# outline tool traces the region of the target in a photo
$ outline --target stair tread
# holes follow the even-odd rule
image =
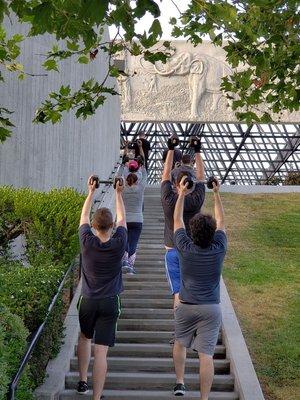
[[[136,372],[133,377],[132,372],[115,372],[107,371],[107,378],[115,378],[122,377],[128,379],[145,379],[150,378],[156,381],[160,381],[168,379],[174,379],[174,373],[165,373],[159,372],[158,373],[152,372]],[[215,380],[226,381],[232,381],[234,377],[230,374],[225,374],[223,375],[219,374],[215,374],[214,377]],[[198,381],[199,377],[199,373],[185,373],[185,381],[187,382],[193,380]],[[68,377],[77,377],[79,372],[75,371],[69,371],[67,374]],[[92,372],[88,372],[88,376],[92,376]]]
[[[135,399],[149,399],[147,400],[156,399],[161,399],[174,400],[174,396],[171,390],[170,391],[154,390],[104,390],[103,394],[107,400],[124,399],[124,400]],[[208,400],[238,400],[238,396],[236,392],[211,392]],[[61,399],[68,398],[75,400],[82,400],[83,396],[76,393],[75,390],[69,389],[65,389],[60,393]],[[185,400],[199,399],[199,392],[195,391],[188,391],[184,397]],[[84,398],[92,398],[91,390],[89,393],[84,396]]]

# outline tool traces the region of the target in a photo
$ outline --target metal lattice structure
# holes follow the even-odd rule
[[[162,156],[163,150],[167,148],[167,138],[174,132],[179,136],[181,149],[184,154],[190,152],[189,145],[189,137],[195,135],[201,137],[202,147],[202,154],[205,164],[207,176],[213,175],[219,177],[223,183],[242,184],[268,184],[274,177],[283,180],[289,171],[300,172],[300,124],[253,124],[249,125],[233,123],[200,123],[144,122],[121,122],[121,141],[136,139],[140,132],[144,132],[151,145],[152,150],[149,157],[149,184],[159,184],[163,167]]]

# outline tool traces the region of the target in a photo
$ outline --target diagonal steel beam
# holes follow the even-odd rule
[[[251,130],[253,126],[253,124],[250,124],[245,132],[244,133],[239,123],[238,125],[238,130],[240,131],[242,138],[242,140],[239,145],[228,167],[222,179],[221,183],[223,184],[225,181],[237,158],[248,137],[250,136]]]

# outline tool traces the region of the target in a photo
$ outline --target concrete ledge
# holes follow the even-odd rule
[[[81,291],[81,281],[76,290],[76,292],[72,301],[65,319],[64,326],[65,328],[64,333],[65,335],[64,342],[57,357],[49,362],[46,370],[47,376],[44,383],[35,390],[35,397],[39,400],[59,400],[59,394],[65,387],[65,375],[70,369],[70,360],[73,356],[76,343],[77,343],[79,332],[79,324],[77,308],[77,303],[79,299]]]
[[[221,297],[222,319],[223,320],[222,329],[223,340],[226,347],[227,356],[230,360],[231,370],[235,378],[235,390],[238,392],[240,400],[264,400],[264,396],[259,382],[245,341],[239,324],[223,279],[221,281]]]
[[[300,193],[300,185],[279,186],[263,185],[227,185],[225,184],[221,186],[221,192],[224,193],[249,194],[248,195],[254,194],[267,193],[279,194],[286,193]],[[160,185],[148,185],[147,188],[157,188],[157,190],[160,190]],[[212,192],[212,191],[206,188],[207,192]],[[152,195],[155,196],[155,194]]]

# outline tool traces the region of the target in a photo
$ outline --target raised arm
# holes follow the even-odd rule
[[[199,150],[199,153],[197,153],[195,152],[196,172],[196,176],[197,180],[201,181],[205,181],[205,174],[204,163],[201,155]]]
[[[173,163],[174,153],[174,149],[170,150],[169,148],[164,166],[162,177],[162,182],[168,180],[172,181],[171,180],[171,174]]]
[[[137,140],[137,144],[139,149],[139,153],[141,157],[142,156],[145,162],[145,156],[143,148],[142,144],[143,146],[143,144],[141,140]]]
[[[120,226],[122,226],[126,228],[126,216],[124,204],[122,194],[124,188],[124,184],[122,185],[121,186],[119,182],[117,182],[116,187],[116,219],[117,217],[116,223],[117,227]]]
[[[170,138],[169,136],[167,143],[168,147],[168,151],[166,159],[164,164],[164,168],[162,176],[162,182],[168,180],[172,181],[171,180],[171,173],[173,165],[174,154],[174,150],[177,145],[179,144],[179,140],[176,134],[173,134]]]
[[[188,192],[187,185],[188,187],[188,182],[184,183],[187,177],[183,176],[180,182],[179,188],[178,191],[178,196],[174,212],[174,234],[178,229],[183,228],[185,228],[184,221],[183,221],[184,201],[185,196]]]
[[[90,226],[90,213],[92,204],[93,196],[94,193],[96,189],[96,181],[92,182],[92,176],[90,176],[87,183],[88,189],[88,194],[83,206],[81,214],[80,222],[80,226],[84,224],[89,224]]]
[[[215,204],[214,209],[216,222],[217,224],[217,230],[221,230],[225,231],[225,224],[224,211],[221,199],[219,190],[220,188],[220,184],[218,181],[217,186],[214,181],[213,184],[214,202]]]

